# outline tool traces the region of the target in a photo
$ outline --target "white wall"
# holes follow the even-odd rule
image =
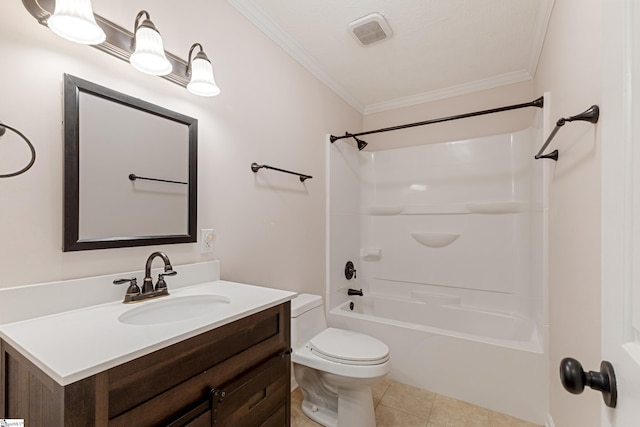
[[[601,395],[589,390],[578,396],[569,394],[563,389],[558,376],[558,367],[561,359],[568,356],[575,357],[589,370],[597,370],[600,363],[600,205],[601,201],[600,168],[601,156],[598,126],[583,122],[567,124],[557,135],[551,148],[558,148],[560,153],[559,161],[551,166],[551,181],[549,189],[549,308],[550,330],[550,410],[556,427],[588,427],[600,425]],[[537,92],[550,91],[552,100],[551,115],[553,121],[582,112],[593,104],[600,104],[602,93],[602,9],[605,3],[601,0],[556,0],[536,75],[535,87]],[[606,111],[602,111],[601,119],[606,120]]]
[[[294,290],[321,293],[324,288],[325,173],[323,160],[327,133],[359,130],[362,116],[335,95],[224,1],[215,2],[190,0],[177,3],[137,1],[98,1],[94,2],[95,12],[129,29],[138,10],[146,8],[163,36],[166,50],[185,58],[192,42],[201,42],[213,62],[216,79],[223,92],[216,98],[197,98],[173,83],[137,72],[130,65],[90,47],[63,40],[36,22],[19,1],[3,2],[0,17],[1,91],[0,120],[24,132],[37,148],[37,163],[24,175],[0,181],[0,287],[5,287],[141,269],[148,254],[155,250],[165,250],[175,265],[217,258],[222,261],[222,278]],[[199,171],[198,228],[213,228],[217,236],[214,253],[201,255],[197,244],[187,244],[63,253],[61,249],[63,181],[62,74],[67,73],[199,119]],[[0,173],[9,173],[25,164],[26,149],[9,133],[0,139]],[[249,168],[253,161],[313,175],[304,185],[294,176],[263,170],[254,175]]]

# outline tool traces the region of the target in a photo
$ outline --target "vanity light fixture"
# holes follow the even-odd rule
[[[206,54],[204,53],[202,45],[199,43],[194,43],[189,50],[187,72],[187,76],[190,76],[190,81],[187,86],[187,89],[193,94],[201,96],[215,96],[220,93],[220,89],[215,82],[213,72],[212,65]],[[192,58],[193,51],[197,46],[201,50]]]
[[[139,71],[158,76],[187,89],[192,93],[201,96],[215,96],[221,91],[214,80],[212,66],[200,43],[196,43],[190,48],[188,61],[164,50],[162,38],[150,19],[149,13],[143,10],[136,16],[133,33],[102,16],[93,13],[90,0],[22,0],[23,5],[39,24],[47,26],[56,33],[74,42],[89,44],[93,47],[119,59],[128,62]],[[195,47],[199,47],[199,51],[191,58]]]
[[[134,51],[129,60],[132,66],[143,73],[159,76],[163,76],[172,72],[172,66],[165,56],[162,39],[154,24],[153,24],[147,11],[141,10],[135,18],[134,30],[133,47]],[[145,15],[145,19],[140,24],[140,20]]]
[[[106,34],[96,22],[93,12],[90,0],[55,0],[55,6],[54,13],[47,21],[48,27],[56,34],[68,40],[83,44],[87,44],[91,45],[103,43],[106,38]]]

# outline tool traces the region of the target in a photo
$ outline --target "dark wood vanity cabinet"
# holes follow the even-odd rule
[[[117,426],[190,426],[252,426],[277,427],[290,425],[290,302],[279,305],[162,349],[66,386],[59,385],[8,344],[2,341],[2,380],[0,418],[24,418],[28,427]]]

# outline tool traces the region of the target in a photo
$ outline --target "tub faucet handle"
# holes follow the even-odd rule
[[[353,278],[357,278],[356,274],[356,270],[352,261],[348,261],[346,264],[345,269],[345,276],[347,280],[351,280]]]

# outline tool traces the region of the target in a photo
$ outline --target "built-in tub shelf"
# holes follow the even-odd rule
[[[365,215],[382,216],[399,215],[405,210],[405,206],[397,205],[374,205],[370,206],[366,206],[361,209],[361,213]]]
[[[368,247],[366,248],[361,248],[360,251],[360,258],[365,261],[378,261],[381,259],[382,255],[382,249],[380,248],[374,248]]]
[[[440,248],[445,247],[453,243],[459,238],[460,234],[456,233],[432,232],[410,232],[411,236],[419,243],[425,246],[432,248]]]
[[[471,214],[508,214],[526,212],[531,210],[531,206],[528,202],[516,200],[508,201],[478,202],[457,203],[437,205],[411,205],[407,206],[399,205],[373,205],[367,206],[361,209],[361,213],[365,215],[378,216],[405,215],[448,215]]]

